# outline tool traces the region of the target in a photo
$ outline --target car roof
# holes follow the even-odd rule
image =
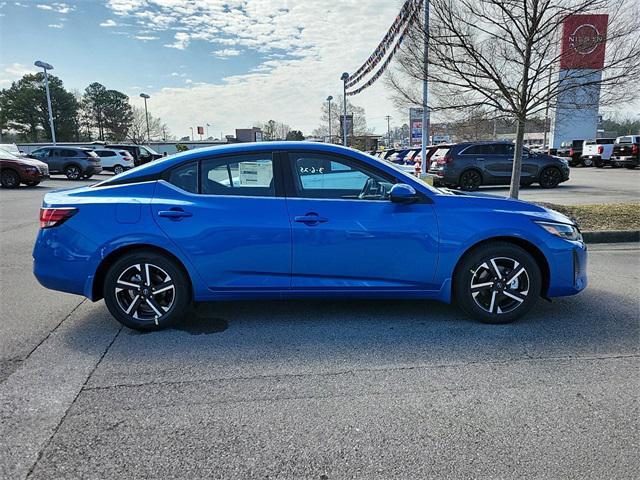
[[[150,162],[121,174],[117,177],[119,182],[127,183],[135,181],[142,181],[146,178],[155,176],[173,166],[192,160],[197,160],[215,155],[247,154],[268,151],[312,151],[318,153],[322,153],[353,156],[357,156],[369,163],[382,161],[358,150],[342,146],[318,142],[292,141],[275,141],[271,142],[242,143],[221,145],[199,148],[172,155]],[[100,183],[112,183],[108,180]]]

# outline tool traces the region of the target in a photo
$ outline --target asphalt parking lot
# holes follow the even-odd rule
[[[110,317],[102,302],[94,304],[75,296],[44,290],[31,275],[31,254],[41,199],[46,190],[81,184],[57,178],[34,188],[0,192],[0,314],[0,478],[300,478],[323,479],[360,478],[640,478],[640,439],[639,430],[640,250],[637,244],[600,245],[590,248],[590,288],[578,296],[540,303],[531,315],[512,325],[492,326],[473,323],[451,306],[416,301],[238,302],[200,306],[192,317],[172,330],[144,335],[122,328]],[[569,204],[638,201],[639,171],[575,169],[570,183],[551,191],[526,188],[522,198]],[[607,189],[598,185],[607,174]]]

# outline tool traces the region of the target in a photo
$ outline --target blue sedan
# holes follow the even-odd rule
[[[578,227],[570,219],[554,211],[522,201],[435,189],[390,164],[363,153],[334,145],[298,142],[270,142],[205,148],[179,154],[144,165],[91,186],[47,193],[40,214],[41,226],[33,252],[35,277],[47,288],[82,295],[94,301],[103,299],[114,317],[129,328],[148,331],[167,327],[186,314],[192,302],[250,299],[335,298],[404,298],[455,301],[467,315],[487,323],[508,323],[529,311],[537,299],[576,294],[586,287],[586,250]]]

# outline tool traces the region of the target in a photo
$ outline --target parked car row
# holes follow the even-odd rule
[[[563,142],[560,147],[556,152],[557,156],[567,158],[570,166],[574,167],[578,166],[602,168],[606,166],[619,167],[624,167],[632,169],[639,165],[640,147],[640,135],[628,135],[615,138],[600,138],[593,140],[584,140],[578,139],[567,142]]]
[[[26,155],[22,154],[15,144],[1,144],[0,149],[0,185],[4,188],[15,188],[22,184],[34,187],[51,174],[63,174],[70,180],[88,179],[104,170],[111,171],[115,174],[119,174],[138,165],[163,157],[148,147],[136,145],[101,145],[94,147],[50,146],[39,148]]]

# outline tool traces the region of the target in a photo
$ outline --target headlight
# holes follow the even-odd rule
[[[26,166],[25,165],[24,170],[30,173],[38,173],[39,171],[37,167],[33,166]]]
[[[545,222],[535,222],[537,224],[548,232],[556,236],[567,240],[576,241],[582,241],[583,239],[581,233],[577,227],[573,225],[565,224],[561,223]]]

